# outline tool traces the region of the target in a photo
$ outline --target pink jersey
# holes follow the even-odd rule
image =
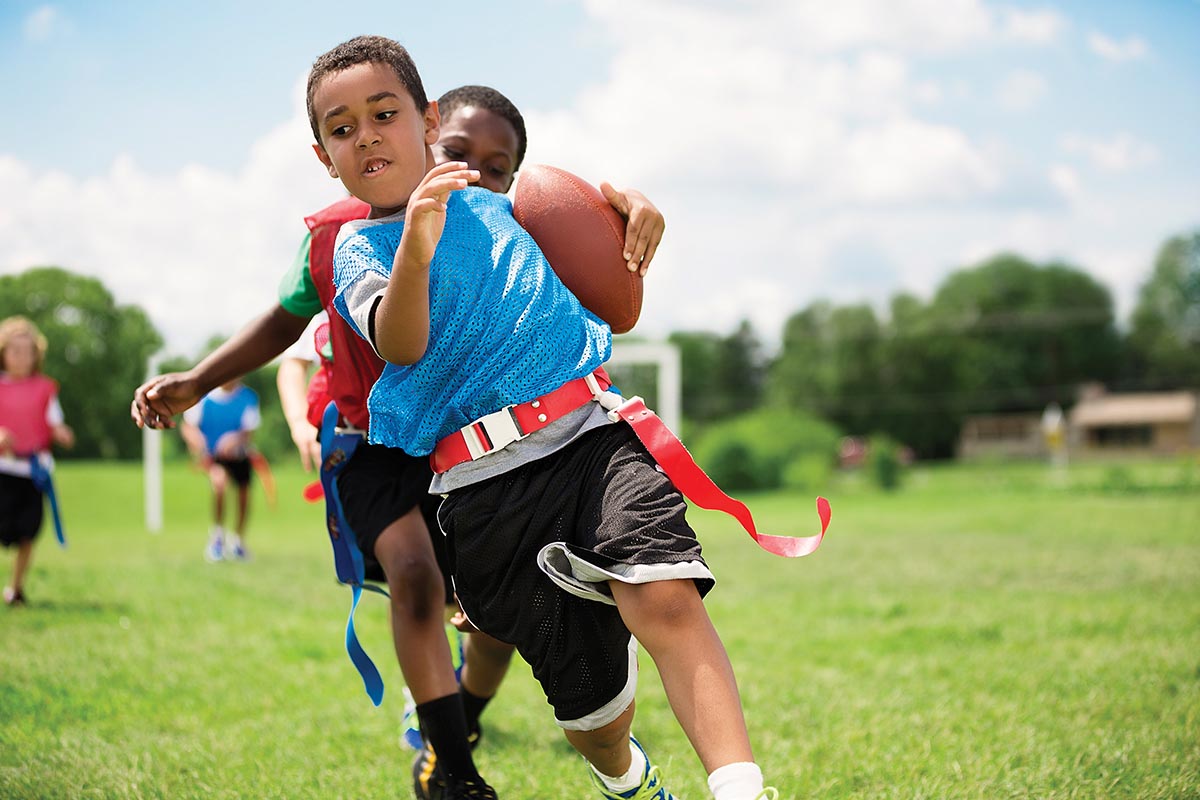
[[[36,374],[16,380],[0,373],[0,426],[8,430],[14,439],[14,450],[17,455],[23,457],[49,449],[52,441],[52,428],[47,414],[58,392],[58,382],[41,374]]]

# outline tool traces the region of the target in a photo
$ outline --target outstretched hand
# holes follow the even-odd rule
[[[137,388],[131,406],[131,417],[138,428],[167,429],[176,427],[176,421],[172,418],[193,406],[202,399],[203,393],[199,391],[196,381],[186,373],[170,373],[156,376]]]
[[[609,182],[602,182],[599,187],[605,198],[627,220],[624,257],[630,272],[637,272],[641,277],[645,276],[665,230],[665,220],[660,211],[640,192],[634,189],[616,190]]]
[[[299,453],[303,470],[307,473],[320,466],[321,462],[321,448],[318,430],[305,419],[300,419],[289,423],[289,429],[293,442]]]
[[[450,161],[436,166],[427,173],[410,196],[406,209],[405,224],[400,246],[397,251],[395,267],[400,268],[406,264],[418,268],[425,268],[431,262],[445,225],[447,201],[451,192],[462,189],[479,179],[479,172],[468,168],[466,162]]]

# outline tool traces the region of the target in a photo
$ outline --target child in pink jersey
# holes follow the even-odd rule
[[[70,448],[74,442],[73,432],[64,422],[55,381],[40,372],[48,343],[31,321],[16,315],[0,322],[0,543],[6,548],[16,546],[17,552],[11,584],[3,589],[5,605],[16,606],[25,604],[24,580],[32,558],[33,546],[43,524],[44,495],[34,484],[31,459],[36,459],[48,470],[52,464],[49,451],[52,444]]]

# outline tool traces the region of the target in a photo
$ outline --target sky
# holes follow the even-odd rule
[[[1112,292],[1121,321],[1126,318],[1164,240],[1200,226],[1200,0],[993,2],[982,0],[540,0],[435,4],[364,0],[348,5],[212,0],[203,4],[116,0],[110,3],[4,1],[0,10],[0,214],[0,275],[49,264],[100,278],[120,303],[141,305],[166,339],[168,354],[193,354],[214,334],[228,335],[277,301],[277,286],[304,236],[303,217],[343,195],[314,157],[302,96],[307,70],[318,54],[357,34],[390,35],[411,50],[431,98],[466,82],[492,85],[515,101],[528,122],[528,163],[552,163],[590,180],[641,189],[665,214],[667,234],[648,274],[639,334],[656,338],[681,329],[727,334],[748,319],[769,348],[789,316],[817,300],[871,303],[884,314],[890,298],[903,291],[928,300],[947,274],[1004,251],[1039,261],[1062,260],[1090,273]]]

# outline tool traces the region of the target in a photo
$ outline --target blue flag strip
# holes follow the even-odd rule
[[[362,554],[357,545],[356,538],[346,518],[337,488],[337,477],[343,470],[363,438],[360,434],[337,433],[339,415],[332,401],[325,410],[320,433],[322,463],[320,477],[326,504],[326,522],[334,557],[336,575],[339,582],[352,586],[352,602],[345,633],[345,644],[348,655],[363,680],[365,690],[375,706],[382,704],[384,687],[380,673],[359,642],[354,627],[354,616],[364,589],[389,597],[385,589],[366,582]]]
[[[30,457],[31,478],[36,488],[46,496],[49,502],[57,540],[60,546],[65,549],[67,545],[52,474],[42,463],[36,453]]]

